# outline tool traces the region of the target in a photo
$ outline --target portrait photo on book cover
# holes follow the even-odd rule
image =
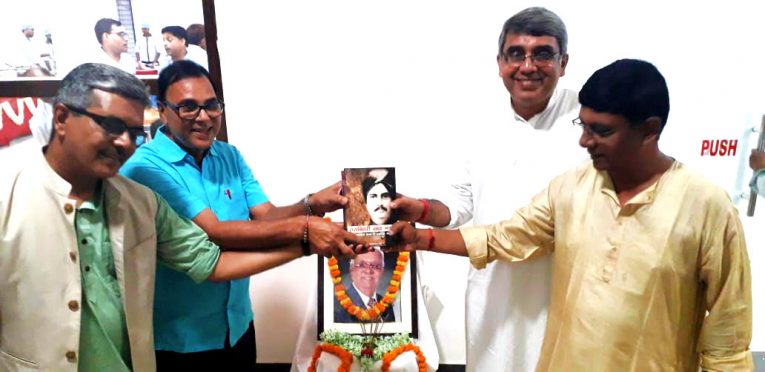
[[[365,333],[360,324],[381,324],[379,332],[384,334],[407,333],[417,338],[416,285],[416,275],[411,275],[416,269],[415,255],[405,254],[399,257],[399,252],[384,252],[378,248],[350,259],[321,258],[319,264],[318,329],[317,337],[325,330],[333,329],[353,334]],[[363,319],[362,311],[371,314],[370,319]],[[387,295],[393,300],[384,300]],[[333,274],[333,265],[336,270]]]
[[[375,167],[373,168],[347,168],[342,171],[343,185],[343,193],[348,199],[348,203],[344,210],[344,223],[347,231],[363,236],[379,238],[379,246],[386,246],[385,239],[392,224],[398,220],[397,213],[390,208],[390,203],[396,198],[395,167]]]

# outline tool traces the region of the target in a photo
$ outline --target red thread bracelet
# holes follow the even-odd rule
[[[423,206],[423,210],[420,216],[415,222],[422,222],[427,216],[430,208],[429,203],[426,199],[418,199]]]
[[[434,242],[435,239],[433,229],[431,228],[432,229],[428,229],[428,249],[429,251],[433,250]]]

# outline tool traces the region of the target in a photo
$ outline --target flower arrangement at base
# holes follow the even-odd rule
[[[328,330],[319,335],[324,344],[317,345],[307,372],[316,372],[316,368],[319,358],[324,351],[337,356],[342,362],[337,372],[349,372],[353,359],[358,361],[363,372],[372,372],[376,361],[382,361],[381,372],[388,372],[392,361],[404,352],[411,351],[415,353],[419,372],[427,372],[428,368],[425,358],[419,347],[413,344],[407,334],[397,334],[390,336],[369,336],[355,335],[333,330]]]

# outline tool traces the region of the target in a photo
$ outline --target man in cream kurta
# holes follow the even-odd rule
[[[751,283],[743,230],[736,210],[724,192],[676,161],[658,181],[621,206],[610,178],[589,164],[557,178],[527,206],[517,211],[513,219],[488,227],[472,227],[461,230],[473,265],[479,269],[494,260],[517,261],[540,255],[553,256],[552,292],[549,316],[538,371],[697,371],[700,365],[709,370],[751,370],[751,356],[747,350],[751,337]]]

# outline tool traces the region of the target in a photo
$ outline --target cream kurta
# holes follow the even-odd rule
[[[751,281],[743,231],[735,208],[723,191],[676,162],[657,182],[621,207],[606,172],[598,172],[588,163],[553,180],[547,189],[535,197],[529,205],[517,211],[513,218],[495,225],[461,229],[472,263],[477,269],[496,259],[519,261],[553,252],[552,290],[548,321],[537,371],[697,371],[700,365],[709,370],[753,370],[753,363],[748,348],[751,338]]]

